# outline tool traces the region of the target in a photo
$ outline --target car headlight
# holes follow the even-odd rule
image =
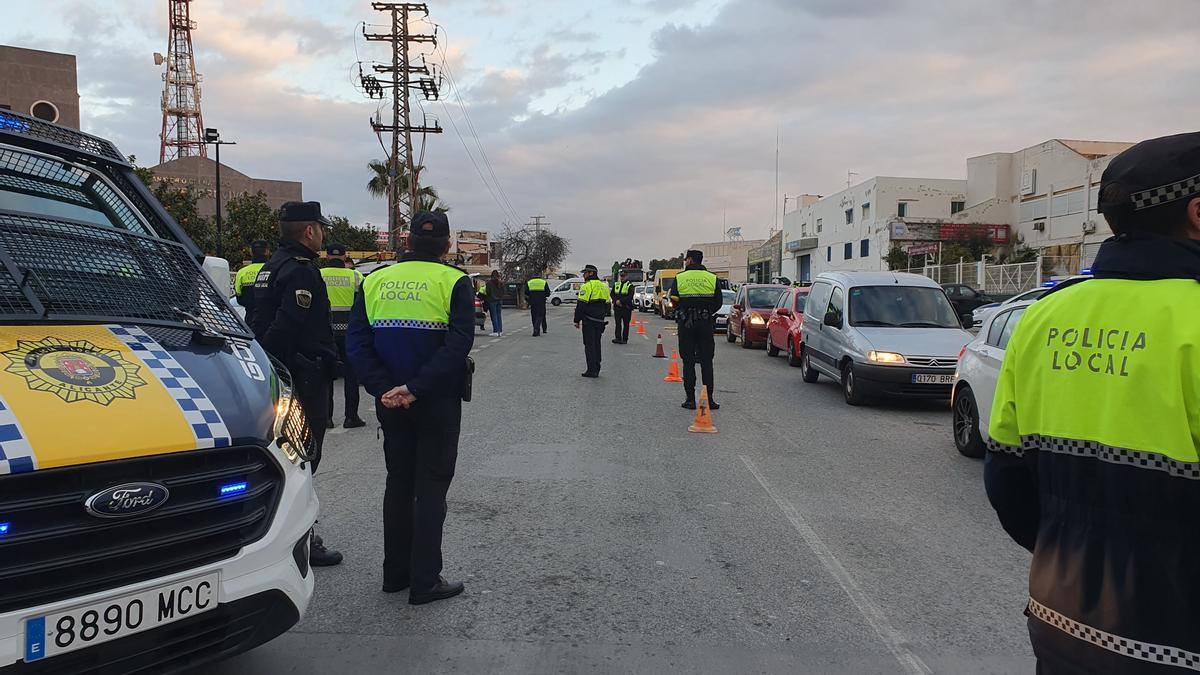
[[[275,417],[272,432],[276,442],[287,458],[295,464],[311,460],[315,448],[314,439],[309,423],[299,402],[294,396],[290,374],[287,369],[273,359],[275,374],[272,385],[275,392]]]
[[[764,325],[766,322],[762,316],[758,314],[753,314],[750,318],[750,323],[753,325]]]
[[[876,363],[891,365],[898,365],[907,363],[904,356],[900,354],[891,352],[870,351],[867,355],[869,361]]]

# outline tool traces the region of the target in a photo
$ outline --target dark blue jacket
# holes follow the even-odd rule
[[[370,394],[377,398],[394,387],[406,385],[417,398],[456,398],[462,395],[466,372],[466,361],[473,344],[475,329],[474,289],[469,277],[464,275],[454,286],[451,293],[448,331],[392,327],[373,327],[367,319],[363,289],[358,290],[350,315],[346,340],[347,357],[359,380]],[[437,258],[408,252],[396,264],[411,260],[440,262]]]

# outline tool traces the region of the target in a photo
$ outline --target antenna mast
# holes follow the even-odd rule
[[[168,70],[163,74],[164,88],[161,104],[163,113],[160,152],[160,163],[183,157],[193,156],[208,157],[202,136],[203,124],[200,102],[201,92],[199,84],[203,79],[196,72],[191,31],[197,26],[190,18],[190,0],[168,0],[169,36],[167,55],[154,54],[156,65],[166,64]]]

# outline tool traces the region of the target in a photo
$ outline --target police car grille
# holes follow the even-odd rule
[[[254,447],[201,450],[0,476],[0,517],[9,524],[8,534],[0,538],[0,613],[113,588],[182,571],[237,555],[242,547],[261,538],[270,526],[282,489],[283,476],[280,467],[265,449]],[[164,506],[143,515],[117,519],[101,519],[89,514],[84,505],[88,497],[107,488],[140,481],[162,484],[171,492]],[[245,482],[245,491],[222,497],[220,487]]]

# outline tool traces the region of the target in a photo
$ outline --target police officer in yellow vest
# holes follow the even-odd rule
[[[610,294],[609,287],[598,278],[598,269],[589,263],[581,272],[585,280],[579,289],[574,316],[574,326],[582,331],[586,364],[586,371],[580,375],[589,378],[598,378],[601,366],[601,343],[605,327],[607,323],[606,318],[609,310]]]
[[[633,309],[633,284],[627,281],[627,273],[623,269],[618,272],[618,279],[613,288],[612,300],[615,329],[615,338],[611,341],[615,344],[626,344],[628,340],[630,325]]]
[[[455,471],[463,398],[469,385],[468,358],[474,339],[474,288],[466,272],[442,262],[450,246],[450,227],[445,213],[418,212],[412,220],[407,252],[398,262],[367,276],[352,308],[346,341],[349,360],[367,391],[377,399],[376,411],[383,432],[387,479],[384,501],[384,539],[383,592],[392,593],[409,588],[409,604],[423,604],[462,593],[464,584],[442,579],[442,533],[446,510],[446,495]]]
[[[538,336],[542,333],[547,332],[546,309],[546,304],[549,293],[548,285],[545,279],[540,277],[532,277],[526,281],[525,297],[529,305],[533,329],[533,336]]]
[[[703,251],[689,250],[685,255],[685,270],[676,276],[671,294],[677,308],[676,315],[680,356],[683,362],[683,376],[686,399],[681,406],[686,409],[696,409],[695,387],[696,383],[695,366],[699,363],[703,383],[707,388],[711,408],[715,410],[720,408],[715,399],[713,359],[716,345],[713,336],[715,316],[724,302],[717,277],[703,266]]]
[[[1200,133],[1189,133],[1141,142],[1112,159],[1102,175],[1098,207],[1116,236],[1103,243],[1092,267],[1094,278],[1061,285],[1025,310],[1007,347],[991,411],[985,478],[988,496],[1006,532],[1033,554],[1029,576],[1028,627],[1039,673],[1159,673],[1200,670],[1200,543],[1194,529],[1200,513],[1200,272]]]
[[[352,369],[345,366],[347,362],[345,339],[349,316],[355,295],[363,280],[363,275],[352,267],[347,258],[346,246],[334,242],[325,248],[327,256],[320,274],[325,282],[330,303],[330,320],[340,362],[343,366],[339,369],[343,379],[345,411],[344,429],[364,427],[367,423],[359,417],[359,383]],[[328,418],[327,427],[334,428],[333,411],[334,383],[331,379],[329,390]]]
[[[270,242],[260,239],[250,242],[251,262],[238,270],[235,276],[234,292],[239,304],[246,311],[245,320],[248,325],[253,326],[255,313],[254,306],[254,284],[258,274],[262,267],[271,257]]]

